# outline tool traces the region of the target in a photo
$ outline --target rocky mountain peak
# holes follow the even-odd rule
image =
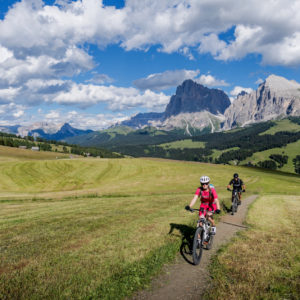
[[[300,96],[300,84],[293,80],[289,80],[283,77],[275,75],[270,75],[265,81],[262,85],[266,88],[275,93],[279,96]]]
[[[177,115],[181,113],[191,113],[203,111],[208,111],[213,114],[223,114],[226,108],[230,105],[230,101],[228,97],[222,90],[214,89],[210,89],[202,85],[197,83],[192,80],[185,80],[181,85],[176,88],[176,94],[171,97],[170,101],[165,110],[164,117],[166,118]]]
[[[262,84],[260,84],[257,90],[245,95],[238,97],[225,112],[224,115],[226,120],[223,129],[226,130],[236,126],[243,126],[252,123],[266,121],[291,115],[292,116],[300,115],[300,84],[282,77],[274,75],[270,75]]]

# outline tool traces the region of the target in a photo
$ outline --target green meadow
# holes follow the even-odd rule
[[[241,164],[246,164],[249,162],[253,163],[251,164],[256,164],[260,161],[269,160],[270,158],[268,157],[272,154],[288,155],[288,162],[283,167],[279,169],[280,171],[293,173],[294,171],[293,159],[298,155],[300,155],[300,139],[296,142],[287,144],[285,147],[268,149],[268,150],[257,152],[255,153],[250,157],[241,162]]]
[[[228,245],[222,248],[214,259],[210,267],[213,280],[212,281],[211,289],[207,291],[205,299],[278,299],[299,299],[300,289],[300,240],[299,236],[300,224],[300,220],[298,216],[300,212],[300,199],[299,195],[288,196],[282,195],[262,195],[251,207],[246,221],[250,229],[241,233],[237,238]]]
[[[54,159],[46,153],[41,153],[35,159],[21,158],[15,152],[10,155],[6,152],[6,156],[0,155],[0,250],[1,254],[0,275],[0,299],[100,299],[120,299],[131,295],[133,291],[147,286],[151,278],[159,272],[163,264],[171,262],[178,253],[183,236],[180,229],[186,226],[194,226],[196,216],[186,212],[183,207],[189,203],[198,185],[199,177],[204,174],[210,176],[224,207],[230,206],[230,194],[225,189],[234,172],[238,172],[247,185],[247,195],[255,193],[259,195],[259,199],[268,198],[268,207],[277,207],[280,203],[280,195],[299,204],[300,190],[300,177],[292,174],[277,172],[268,172],[258,169],[158,159],[93,159],[89,158],[73,159]],[[266,227],[270,235],[277,235],[273,227]],[[265,249],[257,248],[258,254]],[[286,208],[280,206],[279,212]],[[276,216],[286,216],[282,213]]]
[[[177,149],[192,148],[204,148],[205,146],[205,142],[200,142],[194,141],[191,139],[188,139],[184,140],[180,140],[173,142],[161,144],[158,146],[165,148],[163,149],[173,148]]]

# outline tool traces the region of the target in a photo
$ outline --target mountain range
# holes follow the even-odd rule
[[[45,122],[36,122],[29,126],[23,126],[19,125],[11,126],[0,126],[0,131],[8,133],[12,133],[23,137],[26,136],[31,136],[43,138],[49,140],[64,140],[65,138],[82,135],[92,132],[92,130],[83,130],[72,127],[69,123],[61,123],[57,124]]]
[[[210,89],[191,80],[185,80],[182,84],[177,87],[176,92],[171,98],[164,112],[159,113],[155,112],[145,113],[140,113],[123,122],[116,124],[112,127],[126,126],[135,130],[150,126],[162,131],[176,131],[189,136],[212,132],[227,130],[237,127],[243,127],[250,124],[283,118],[289,116],[300,116],[300,84],[295,81],[291,81],[279,76],[274,75],[270,75],[264,82],[260,84],[257,90],[249,93],[242,91],[232,103],[225,92],[219,89]],[[64,140],[68,138],[86,135],[87,133],[89,139],[94,134],[92,130],[83,130],[74,128],[69,123],[61,124],[56,124],[41,122],[26,126],[0,126],[0,131],[3,131],[16,134],[23,136],[27,135],[32,136],[55,140]],[[72,141],[77,142],[75,137]]]
[[[278,119],[289,116],[300,116],[300,84],[294,81],[290,81],[282,77],[274,75],[270,75],[264,82],[260,84],[257,90],[249,93],[242,91],[235,100],[231,103],[227,95],[221,90],[208,88],[191,80],[184,81],[176,90],[176,94],[172,96],[169,103],[166,108],[165,112],[158,114],[149,113],[136,115],[129,120],[123,122],[119,125],[126,125],[137,129],[146,126],[152,126],[163,130],[184,129],[186,134],[191,135],[193,131],[213,131],[228,130],[237,127],[243,127],[249,124]]]

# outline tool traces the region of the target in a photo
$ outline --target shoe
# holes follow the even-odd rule
[[[215,235],[216,233],[216,227],[214,226],[212,227],[211,228],[210,234],[212,235]]]

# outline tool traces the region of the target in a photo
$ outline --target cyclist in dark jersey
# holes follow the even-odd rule
[[[241,203],[241,193],[242,191],[245,192],[245,186],[242,180],[240,179],[238,174],[236,172],[233,176],[233,178],[229,183],[227,187],[227,188],[229,191],[232,184],[233,189],[232,193],[233,192],[236,190],[238,192],[239,200],[239,206]],[[233,193],[232,194],[233,196]]]

